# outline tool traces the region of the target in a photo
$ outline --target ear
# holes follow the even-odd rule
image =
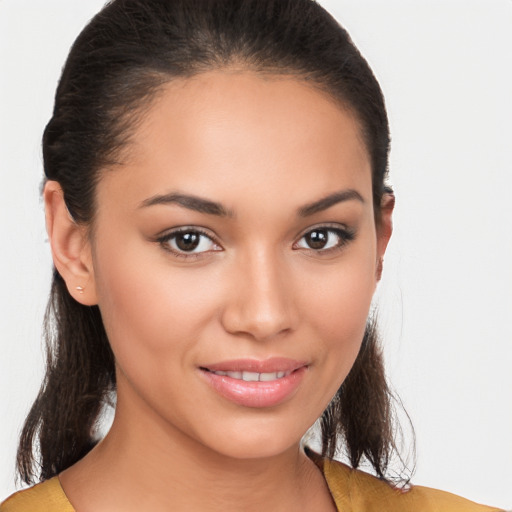
[[[395,204],[395,197],[393,193],[386,191],[382,197],[381,204],[380,220],[377,229],[377,281],[381,279],[383,267],[383,260],[386,249],[391,236],[393,227],[392,224],[392,216]]]
[[[45,204],[46,226],[51,248],[54,265],[66,283],[70,295],[78,302],[84,305],[93,305],[97,304],[91,249],[86,228],[76,223],[71,216],[66,206],[62,189],[59,183],[55,181],[48,181],[45,185],[43,194]]]

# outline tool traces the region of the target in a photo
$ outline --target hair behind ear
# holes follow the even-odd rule
[[[395,455],[405,465],[395,442],[393,397],[386,380],[383,359],[376,327],[376,320],[372,319],[368,322],[360,351],[349,374],[321,418],[320,422],[322,437],[322,456],[334,458],[341,438],[345,441],[345,448],[352,467],[357,468],[364,458],[372,465],[378,477],[386,480],[390,463]],[[408,483],[409,477],[400,476]]]
[[[96,443],[94,432],[97,419],[108,394],[115,386],[115,369],[114,360],[97,306],[85,306],[77,302],[71,297],[61,276],[54,270],[51,294],[45,316],[44,333],[46,344],[46,377],[22,429],[17,456],[17,469],[22,480],[28,484],[53,477],[83,457]],[[37,461],[35,453],[40,454]]]

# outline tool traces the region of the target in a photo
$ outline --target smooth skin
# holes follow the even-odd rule
[[[121,166],[103,171],[97,190],[97,210],[93,226],[78,226],[68,215],[58,183],[49,181],[44,189],[47,223],[54,261],[74,298],[85,305],[98,304],[117,363],[117,407],[112,429],[91,453],[59,476],[65,491],[78,512],[153,511],[272,511],[336,510],[321,473],[299,448],[302,436],[319,417],[350,370],[358,352],[391,229],[392,197],[384,198],[381,222],[376,226],[372,198],[370,159],[355,115],[322,92],[298,79],[268,76],[240,70],[222,70],[170,83],[160,92],[134,132]],[[275,356],[306,362],[306,370],[295,392],[274,407],[246,407],[226,399],[209,385],[201,368],[222,361],[246,358],[262,361]],[[328,204],[320,200],[336,195]]]

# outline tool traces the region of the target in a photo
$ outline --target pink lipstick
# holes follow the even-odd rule
[[[247,407],[261,408],[276,406],[290,398],[297,390],[308,367],[307,363],[285,358],[273,358],[263,361],[245,359],[235,360],[200,366],[201,373],[212,388],[225,398],[239,405]]]

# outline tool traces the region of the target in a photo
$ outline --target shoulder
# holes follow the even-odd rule
[[[332,495],[339,510],[354,512],[456,512],[499,512],[499,509],[477,504],[450,493],[415,485],[406,491],[395,488],[373,476],[362,471],[353,469],[336,461],[324,460],[322,464],[322,469]]]
[[[24,490],[16,492],[0,504],[0,512],[75,512],[65,495],[59,481],[57,476],[51,479]]]

